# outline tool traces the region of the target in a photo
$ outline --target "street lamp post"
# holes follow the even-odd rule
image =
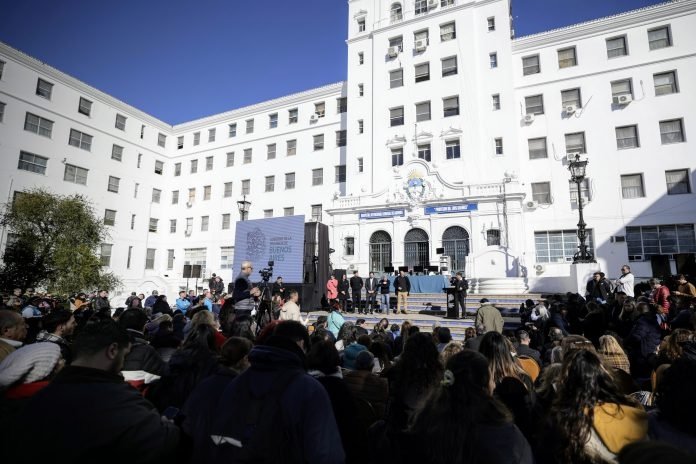
[[[251,202],[246,200],[246,195],[244,195],[242,200],[238,201],[237,202],[238,207],[240,215],[242,221],[246,220],[251,204]]]
[[[570,161],[568,168],[571,174],[571,181],[576,183],[577,189],[578,206],[579,218],[577,234],[579,241],[578,251],[573,258],[573,263],[592,263],[596,262],[592,254],[588,251],[588,247],[586,243],[587,237],[586,224],[583,215],[583,205],[581,191],[581,184],[585,178],[586,172],[587,160],[580,160],[580,156],[576,154],[575,159]]]

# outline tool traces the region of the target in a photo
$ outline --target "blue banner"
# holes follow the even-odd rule
[[[435,206],[427,206],[423,209],[426,215],[441,214],[446,214],[467,212],[476,211],[478,210],[478,203],[469,203],[467,204],[455,204]]]
[[[404,217],[404,210],[382,210],[380,211],[372,211],[359,213],[359,219],[378,219],[396,217]]]

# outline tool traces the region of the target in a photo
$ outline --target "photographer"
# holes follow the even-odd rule
[[[232,297],[234,302],[235,310],[236,315],[250,315],[254,307],[254,302],[253,297],[259,296],[260,292],[258,288],[254,288],[249,278],[253,270],[252,262],[244,261],[241,266],[241,270],[236,278]]]

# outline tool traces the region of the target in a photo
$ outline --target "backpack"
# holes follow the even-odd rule
[[[283,419],[282,402],[283,393],[292,382],[305,373],[298,370],[280,371],[267,393],[261,394],[255,392],[251,383],[249,372],[241,374],[231,386],[236,392],[232,396],[227,390],[220,398],[216,410],[220,412],[212,421],[210,429],[210,437],[213,443],[212,462],[219,463],[262,464],[291,464],[304,462],[301,450],[301,444],[292,442],[291,435]]]

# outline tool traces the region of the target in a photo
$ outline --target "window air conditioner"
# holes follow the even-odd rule
[[[580,155],[580,153],[578,152],[570,152],[566,154],[566,160],[568,163],[576,161],[576,157]]]
[[[536,201],[530,200],[525,203],[526,208],[529,209],[536,209],[539,205],[540,204]]]
[[[390,58],[394,58],[398,56],[399,51],[399,47],[397,46],[392,46],[394,47],[389,47],[387,53]]]
[[[424,51],[427,47],[427,39],[421,39],[415,41],[414,47],[416,51]]]
[[[192,207],[193,203],[192,205],[192,202],[188,201],[186,204],[186,205],[188,208]]]
[[[186,238],[187,237],[191,236],[192,232],[191,230],[185,230],[184,235],[185,233]]]
[[[622,94],[613,97],[613,103],[617,105],[627,105],[633,101],[632,95],[628,94]]]
[[[564,112],[569,115],[572,114],[574,114],[577,110],[578,109],[576,105],[572,104],[570,105],[568,105],[564,106]]]
[[[537,273],[543,273],[546,269],[544,264],[536,264],[535,269]]]
[[[316,122],[318,119],[318,117],[316,113],[312,114],[310,118],[310,122]]]
[[[429,0],[428,3],[428,9],[435,9],[438,5],[438,0]]]
[[[525,114],[523,118],[523,122],[526,124],[531,124],[535,119],[535,115],[531,113],[527,114]]]

